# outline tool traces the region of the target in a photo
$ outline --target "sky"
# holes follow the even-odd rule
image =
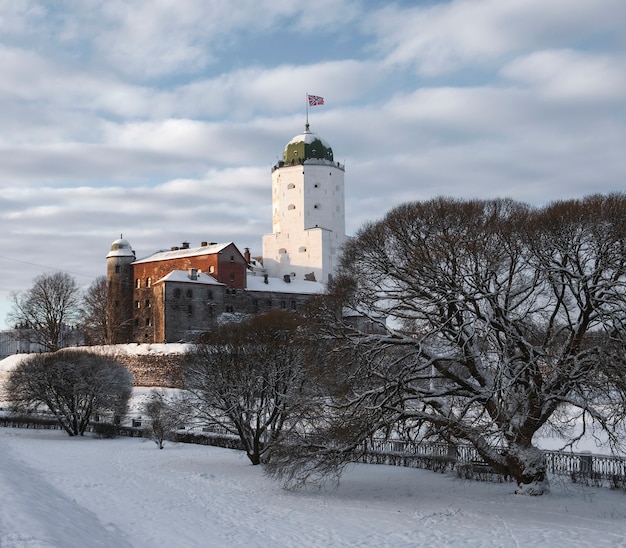
[[[624,191],[626,167],[626,3],[622,0],[439,0],[386,2],[343,0],[319,0],[315,3],[278,0],[54,0],[0,1],[0,328],[5,327],[10,292],[28,290],[36,276],[60,270],[70,273],[85,288],[106,271],[105,258],[111,243],[123,233],[140,257],[188,241],[193,248],[202,241],[231,242],[260,256],[262,235],[271,232],[271,168],[289,140],[304,129],[307,93],[324,97],[325,105],[309,109],[310,129],[331,144],[336,159],[346,165],[346,228],[349,235],[400,203],[443,195],[462,198],[508,197],[535,205],[592,194]]]

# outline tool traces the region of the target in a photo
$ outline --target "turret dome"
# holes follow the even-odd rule
[[[135,255],[130,244],[127,240],[121,238],[114,241],[111,245],[110,251],[107,256],[107,258],[114,257],[134,257]]]
[[[331,146],[309,130],[309,125],[306,124],[304,132],[294,137],[286,146],[284,150],[282,159],[283,165],[288,165],[301,164],[308,160],[318,160],[327,161],[332,163],[334,161],[333,152]]]

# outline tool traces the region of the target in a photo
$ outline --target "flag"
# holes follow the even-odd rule
[[[314,95],[308,95],[308,102],[309,106],[317,106],[324,105],[324,101],[323,97],[318,96]]]

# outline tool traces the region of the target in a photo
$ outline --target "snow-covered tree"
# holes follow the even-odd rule
[[[5,390],[15,412],[49,412],[53,414],[63,429],[71,436],[83,435],[93,415],[111,416],[114,422],[118,422],[126,413],[128,402],[132,392],[132,375],[127,369],[110,357],[97,353],[74,350],[62,350],[52,353],[35,354],[22,361],[10,372],[5,386]]]
[[[556,428],[573,443],[573,423],[603,428],[612,442],[620,442],[616,433],[624,418],[626,355],[626,196],[620,194],[557,202],[537,210],[509,200],[461,201],[443,198],[398,206],[381,221],[366,225],[345,247],[340,272],[318,311],[320,328],[334,344],[346,376],[328,393],[333,396],[329,423],[317,433],[315,446],[303,442],[301,448],[285,447],[273,462],[274,473],[295,482],[341,468],[364,439],[374,434],[398,435],[401,430],[417,437],[469,442],[495,470],[510,474],[518,483],[518,492],[537,495],[549,490],[544,457],[532,440],[541,428]],[[348,311],[356,311],[369,322],[354,322]]]
[[[274,446],[294,424],[295,417],[302,404],[303,388],[306,380],[305,365],[307,343],[299,336],[297,317],[287,312],[271,312],[237,324],[226,325],[215,331],[189,353],[185,371],[185,389],[192,395],[189,406],[195,408],[196,416],[212,426],[218,426],[230,433],[238,435],[250,461],[255,465],[268,461]]]
[[[144,406],[144,411],[150,423],[146,429],[149,436],[156,444],[159,449],[164,449],[164,441],[170,433],[180,428],[184,425],[184,415],[180,398],[176,400],[169,398],[161,392],[153,389],[148,400]]]

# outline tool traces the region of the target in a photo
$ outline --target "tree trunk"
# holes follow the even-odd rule
[[[536,496],[548,493],[550,490],[547,474],[545,457],[542,451],[531,444],[511,444],[506,455],[507,464],[511,475],[516,481],[518,485],[515,493]]]

